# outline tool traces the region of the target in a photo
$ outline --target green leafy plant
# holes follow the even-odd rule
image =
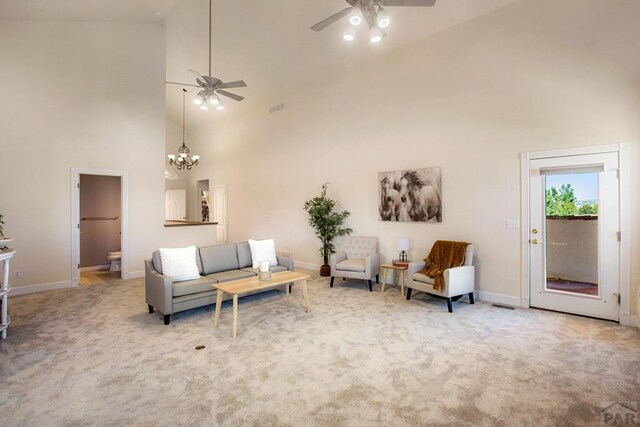
[[[313,228],[316,235],[321,242],[321,247],[319,251],[324,260],[324,264],[327,265],[329,256],[335,252],[333,241],[336,237],[348,235],[352,233],[352,229],[348,228],[342,226],[345,220],[350,216],[350,212],[344,210],[341,212],[334,211],[336,205],[336,201],[326,196],[327,189],[329,182],[322,184],[321,195],[308,200],[304,204],[304,210],[309,214],[308,223]]]
[[[564,216],[587,215],[598,215],[598,203],[580,203],[574,193],[574,190],[571,184],[562,184],[559,190],[553,186],[546,191],[546,215],[551,216]]]

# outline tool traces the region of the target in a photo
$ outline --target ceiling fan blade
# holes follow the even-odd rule
[[[207,86],[207,82],[203,76],[198,72],[194,70],[190,69],[187,70],[192,73],[196,79],[196,81],[199,85],[204,87]]]
[[[244,97],[228,92],[224,90],[216,90],[216,93],[228,97],[237,101],[241,101],[245,98]]]
[[[221,89],[228,88],[232,88],[247,87],[246,83],[243,81],[233,81],[235,82],[230,82],[219,84],[217,87]]]
[[[315,31],[320,31],[335,22],[341,19],[346,16],[352,11],[353,7],[348,7],[339,12],[312,26],[311,29]]]
[[[183,83],[175,82],[165,81],[166,84],[170,84],[184,86],[195,87],[200,88],[200,86],[196,85]]]
[[[436,0],[383,0],[381,3],[385,6],[401,6],[422,7],[429,7],[434,6]]]

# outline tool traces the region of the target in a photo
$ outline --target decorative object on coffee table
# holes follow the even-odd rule
[[[258,277],[260,281],[268,281],[271,279],[270,262],[267,260],[261,260],[263,261],[259,261],[259,268]]]
[[[308,222],[321,242],[321,247],[319,251],[323,259],[323,264],[320,270],[320,275],[326,277],[331,274],[331,270],[328,264],[330,255],[336,252],[332,242],[337,237],[350,235],[353,229],[342,227],[345,220],[350,216],[350,212],[344,210],[341,212],[334,211],[336,205],[336,201],[326,196],[327,189],[329,182],[322,184],[321,195],[308,200],[304,204],[304,209],[309,215]]]
[[[379,201],[378,208],[380,221],[418,222],[442,222],[442,172],[440,166],[420,169],[410,169],[378,173],[378,185]]]

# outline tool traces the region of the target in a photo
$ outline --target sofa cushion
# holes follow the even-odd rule
[[[275,249],[275,243],[273,239],[259,240],[255,240],[249,239],[249,244],[251,252],[252,264],[252,268],[258,268],[260,261],[269,261],[269,265],[272,266],[278,265]]]
[[[175,282],[172,284],[173,292],[173,298],[177,297],[193,294],[210,291],[214,291],[212,284],[217,283],[217,280],[209,276],[203,276],[198,279],[180,282]]]
[[[200,248],[200,254],[202,265],[202,275],[208,275],[219,272],[238,269],[237,245],[233,243],[232,244],[228,244],[208,246]]]
[[[422,273],[415,273],[412,277],[414,281],[416,281],[427,284],[432,285],[434,285],[435,281],[435,280]]]
[[[218,283],[224,282],[257,276],[251,272],[246,271],[242,270],[228,270],[230,271],[225,271],[213,273],[205,277],[215,279]]]
[[[250,247],[248,242],[241,242],[237,244],[237,251],[239,266],[240,270],[248,267],[252,267],[252,263],[251,252]]]
[[[361,272],[365,272],[365,259],[347,259],[336,264],[336,270],[350,271]]]
[[[289,271],[286,267],[279,265],[271,267],[270,266],[270,270],[273,274],[274,273],[285,271]],[[248,267],[250,268],[243,268],[242,271],[253,273],[255,275],[257,275],[259,271],[259,268],[252,268]]]
[[[200,276],[196,260],[198,256],[196,246],[190,246],[183,248],[163,248],[159,249],[162,263],[162,274],[171,277],[175,282],[193,280],[199,278]]]
[[[162,274],[162,263],[161,259],[160,252],[161,251],[157,250],[153,252],[152,257],[152,262],[155,269],[158,273]],[[196,247],[197,252],[196,261],[198,268],[200,274],[203,274],[201,261],[199,253],[199,248]]]

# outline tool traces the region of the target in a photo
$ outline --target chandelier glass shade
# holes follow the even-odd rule
[[[183,88],[183,119],[182,128],[183,134],[182,143],[178,150],[178,155],[168,154],[169,162],[170,165],[174,165],[179,171],[184,169],[191,170],[195,166],[199,164],[200,155],[190,155],[190,150],[186,144],[185,139],[185,97],[187,90]]]

